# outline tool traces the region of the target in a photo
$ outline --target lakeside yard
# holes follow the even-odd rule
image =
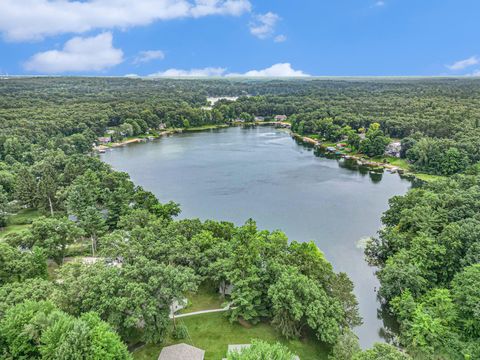
[[[186,343],[205,350],[205,360],[220,360],[225,357],[227,350],[228,344],[246,344],[251,343],[252,339],[260,339],[272,343],[279,342],[285,345],[303,360],[327,360],[328,348],[313,337],[314,336],[299,340],[287,340],[268,323],[260,323],[249,328],[243,326],[238,323],[230,323],[223,313],[212,313],[183,318],[177,320],[177,324],[183,324],[187,327],[189,335],[187,339],[177,340],[167,339],[164,344],[158,345],[147,345],[133,352],[133,356],[135,360],[156,360],[162,348],[169,345],[180,343]]]
[[[301,360],[322,360],[327,359],[328,347],[320,342],[312,335],[300,340],[287,340],[266,321],[255,325],[231,323],[224,312],[218,312],[184,317],[176,320],[178,325],[184,324],[189,332],[187,338],[176,340],[170,337],[162,344],[149,344],[137,349],[133,354],[134,360],[157,360],[161,349],[165,346],[181,343],[186,343],[205,350],[205,360],[219,360],[225,357],[229,344],[249,344],[254,339],[260,339],[272,343],[279,342],[285,345],[293,352],[299,356]],[[202,284],[197,293],[187,295],[189,306],[178,313],[182,314],[191,313],[198,311],[220,308],[224,306],[225,300],[218,292],[216,287],[210,284]]]

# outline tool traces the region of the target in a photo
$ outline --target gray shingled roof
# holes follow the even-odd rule
[[[159,356],[158,360],[203,360],[205,351],[187,344],[181,343],[183,344],[178,344],[170,346],[164,347],[161,352]]]

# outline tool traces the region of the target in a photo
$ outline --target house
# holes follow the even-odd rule
[[[266,119],[262,116],[255,116],[254,120],[257,121],[263,121]]]
[[[164,347],[159,355],[158,360],[204,360],[205,351],[196,347],[182,343],[178,344]]]
[[[111,135],[113,135],[115,132],[116,131],[112,129],[108,129],[106,132],[106,134]]]
[[[158,128],[159,130],[163,130],[166,129],[166,124],[162,123],[160,124],[159,124]]]
[[[285,115],[276,115],[274,119],[277,121],[285,121],[287,120],[287,116]]]
[[[400,157],[401,146],[401,142],[392,142],[387,146],[385,151],[385,155],[396,157]]]
[[[111,137],[100,137],[97,139],[99,143],[103,144],[107,144],[111,142]]]
[[[182,298],[184,299],[175,299],[170,306],[170,317],[174,317],[172,316],[178,311],[186,307],[188,302],[187,298]]]

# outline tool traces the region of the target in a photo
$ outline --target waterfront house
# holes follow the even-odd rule
[[[287,116],[285,115],[276,115],[274,119],[277,121],[285,121],[287,120]]]
[[[97,139],[100,144],[107,144],[111,142],[111,137],[100,137]]]

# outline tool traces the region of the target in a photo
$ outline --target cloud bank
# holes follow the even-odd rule
[[[210,76],[219,77],[223,76],[228,77],[305,77],[310,76],[302,71],[293,69],[290,63],[279,63],[273,65],[270,67],[260,70],[251,70],[244,73],[227,73],[226,68],[216,67],[208,67],[200,69],[183,70],[179,69],[171,69],[161,72],[159,72],[148,75],[150,77],[212,77]]]
[[[118,28],[123,29],[135,26],[147,25],[157,20],[167,20],[190,17],[197,18],[212,15],[225,15],[238,16],[251,10],[251,4],[249,0],[92,0],[80,1],[58,0],[0,0],[0,30],[9,41],[16,41],[37,40],[54,35],[68,33],[82,33],[96,29],[109,29]]]
[[[47,74],[70,72],[101,71],[119,64],[123,61],[123,51],[113,47],[111,32],[105,32],[93,37],[75,37],[66,42],[62,50],[53,50],[37,53],[26,62],[24,66],[26,70],[41,73],[49,73]]]

